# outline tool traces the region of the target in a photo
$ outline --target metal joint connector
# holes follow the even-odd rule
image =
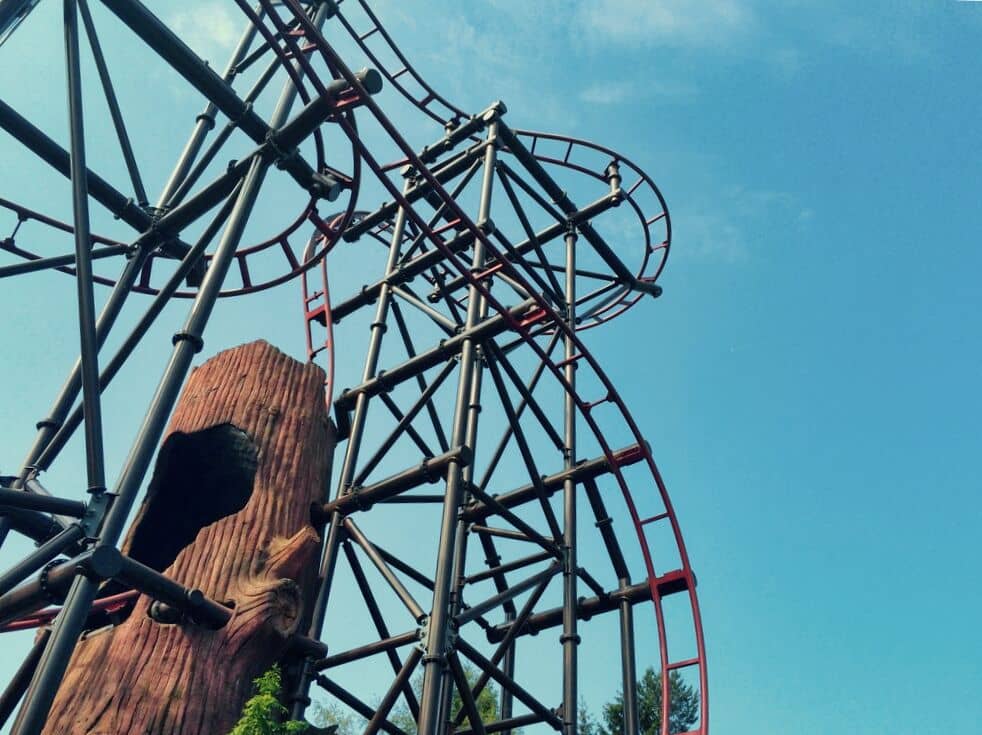
[[[201,113],[195,117],[195,122],[198,123],[203,122],[207,124],[207,130],[212,130],[215,125],[216,118],[214,114]]]
[[[180,341],[187,341],[193,346],[195,354],[199,353],[203,349],[204,343],[203,339],[199,336],[186,332],[177,332],[172,337],[172,344],[176,346]]]
[[[50,572],[57,567],[64,563],[64,560],[55,559],[44,566],[40,572],[39,577],[39,587],[46,600],[53,605],[62,605],[65,600],[65,594],[57,594],[51,587],[49,579]]]
[[[420,464],[420,469],[422,474],[422,478],[424,482],[429,484],[435,482],[440,479],[440,476],[434,472],[430,464],[433,458],[432,456],[425,456]]]
[[[352,500],[351,501],[359,511],[368,511],[374,504],[366,500],[364,495],[360,492],[361,488],[354,488],[350,491],[349,496]]]
[[[384,393],[389,393],[395,386],[387,379],[387,370],[379,370],[375,379],[379,388],[379,392]]]

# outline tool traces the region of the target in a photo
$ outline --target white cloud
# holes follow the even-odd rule
[[[596,83],[584,89],[579,96],[582,101],[590,104],[609,105],[638,99],[636,85],[630,82],[611,82],[609,83]]]
[[[743,228],[730,219],[720,214],[709,211],[683,212],[673,216],[673,241],[672,258],[692,258],[696,260],[730,264],[743,261],[749,257],[751,249]]]
[[[193,8],[175,13],[169,20],[169,26],[177,35],[201,57],[212,62],[224,63],[221,55],[228,52],[234,47],[242,33],[245,23],[245,18],[231,13],[227,3],[213,1],[196,4]]]
[[[581,28],[587,38],[601,36],[605,42],[613,41],[639,46],[656,45],[679,46],[713,46],[744,33],[753,22],[753,15],[747,4],[734,0],[703,0],[697,3],[690,0],[594,0],[580,4],[576,12],[576,27]]]
[[[730,264],[767,256],[761,249],[762,244],[772,242],[778,233],[793,242],[796,232],[808,227],[818,214],[814,210],[802,205],[796,196],[788,192],[774,190],[731,187],[719,192],[712,204],[701,207],[683,206],[672,211],[673,229],[673,258],[690,258],[701,261]]]
[[[619,82],[601,82],[590,85],[580,92],[579,99],[587,104],[610,105],[648,100],[663,101],[668,100],[676,102],[691,100],[698,95],[698,89],[692,84],[671,81],[647,80],[641,83],[627,81]]]

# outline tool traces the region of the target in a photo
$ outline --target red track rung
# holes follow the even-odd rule
[[[504,263],[500,262],[486,269],[475,274],[475,279],[482,280],[492,275],[502,269]]]
[[[460,225],[461,221],[460,218],[456,218],[449,221],[445,224],[433,230],[433,234],[441,234],[446,231],[450,229],[455,228]]]
[[[609,394],[602,398],[590,403],[585,406],[586,410],[590,410],[595,407],[602,404],[610,401],[611,397]]]
[[[538,308],[531,312],[518,322],[519,326],[524,327],[534,324],[540,321],[545,317],[546,313],[545,309]],[[486,274],[492,273],[492,269],[487,269]]]
[[[644,457],[644,452],[641,444],[637,444],[624,449],[613,456],[614,461],[617,467],[630,465],[642,460]]]
[[[567,366],[569,364],[574,363],[583,358],[583,353],[577,353],[571,357],[555,363],[556,368]]]
[[[305,317],[308,323],[312,321],[316,321],[322,325],[326,326],[326,305],[322,305],[312,310],[305,312]]]
[[[681,592],[685,591],[689,589],[689,582],[684,570],[679,569],[667,573],[659,577],[655,578],[655,584],[660,596],[664,597]]]
[[[639,521],[640,525],[645,525],[662,520],[669,517],[668,512],[664,512],[659,514],[643,519]]]
[[[667,666],[668,670],[674,670],[700,664],[700,660],[697,658],[689,659],[677,662],[671,663]]]

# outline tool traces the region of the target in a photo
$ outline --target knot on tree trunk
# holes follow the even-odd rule
[[[308,525],[289,538],[275,537],[257,561],[258,569],[247,575],[233,586],[234,613],[228,624],[221,631],[225,636],[229,655],[236,655],[241,646],[260,637],[285,640],[296,632],[303,617],[304,607],[301,588],[297,582],[303,570],[315,562],[320,539],[315,530]]]

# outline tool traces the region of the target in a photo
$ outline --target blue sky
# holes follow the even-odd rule
[[[459,106],[476,112],[498,97],[508,103],[511,124],[588,138],[621,150],[651,174],[666,196],[673,219],[673,246],[658,302],[646,302],[588,338],[650,441],[673,498],[698,578],[709,660],[712,729],[719,734],[972,732],[982,716],[978,693],[982,678],[982,593],[975,561],[982,520],[977,464],[980,448],[979,237],[982,228],[978,81],[982,4],[954,2],[782,2],[626,0],[455,3],[379,3],[380,16],[425,77]],[[6,344],[43,334],[8,352],[0,376],[17,391],[1,434],[0,469],[14,465],[26,448],[24,429],[41,415],[75,348],[71,332],[50,327],[71,304],[67,278],[43,277],[10,288],[0,332]],[[302,338],[292,286],[220,309],[212,350],[265,334],[300,355]],[[205,54],[228,48],[238,34],[227,10],[213,1],[185,11],[172,1],[157,10]],[[40,51],[25,48],[17,74],[0,74],[0,94],[28,106],[45,99],[45,86],[29,83]],[[162,109],[140,121],[161,138],[160,169],[184,136],[164,135],[173,122]],[[60,93],[34,112],[53,131],[64,118]],[[167,344],[161,341],[136,356],[141,369],[158,371]],[[134,414],[140,404],[135,385],[117,410]],[[128,448],[122,432],[106,450],[118,461]],[[0,137],[0,152],[15,156],[10,138]],[[0,196],[16,198],[4,173]],[[0,50],[0,64],[10,65],[9,46]],[[29,370],[41,391],[30,396]],[[48,190],[23,193],[42,202]],[[127,84],[145,83],[135,69]]]

